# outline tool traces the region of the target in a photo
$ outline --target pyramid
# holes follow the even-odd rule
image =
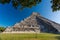
[[[38,13],[34,12],[31,14],[31,15],[20,22],[15,24],[13,27],[9,28],[10,30],[10,31],[14,32],[12,31],[16,31],[21,32],[19,31],[28,32],[35,32],[42,33],[40,32],[51,33],[60,33],[60,24],[54,22],[43,17]],[[6,32],[8,28],[4,31]]]

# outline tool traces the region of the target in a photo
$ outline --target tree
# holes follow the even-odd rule
[[[53,0],[51,1],[52,5],[52,10],[55,11],[60,10],[60,0]]]
[[[0,27],[0,32],[2,32],[6,29],[4,27]]]
[[[27,8],[25,7],[31,8],[31,7],[36,5],[37,4],[41,2],[41,0],[0,0],[0,4],[1,2],[3,4],[12,2],[13,7],[16,8],[19,6],[22,7],[19,9]],[[55,11],[60,10],[60,0],[51,0],[52,6],[52,10]]]
[[[18,8],[16,7],[21,6],[21,10],[22,9],[26,7],[32,8],[31,7],[36,5],[36,4],[41,2],[41,0],[0,0],[0,4],[1,2],[3,4],[12,2],[13,6],[13,7]]]

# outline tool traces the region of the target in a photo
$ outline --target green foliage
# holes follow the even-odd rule
[[[13,7],[17,8],[19,5],[21,8],[22,9],[26,7],[31,8],[31,7],[36,5],[36,4],[41,2],[41,0],[0,0],[0,4],[1,2],[3,4],[12,2]]]
[[[5,3],[9,3],[11,1],[9,0],[0,0],[0,3],[5,4]]]
[[[52,10],[55,11],[60,10],[60,0],[53,0],[51,1],[52,5]]]
[[[6,29],[4,27],[0,27],[0,32],[2,32]]]
[[[27,7],[30,8],[33,6],[37,6],[35,5],[41,2],[41,0],[0,0],[0,3],[4,4],[9,3],[11,2],[14,8],[21,7],[20,9],[22,10],[22,9]],[[53,11],[55,11],[60,10],[60,0],[51,0],[52,6],[51,6]]]

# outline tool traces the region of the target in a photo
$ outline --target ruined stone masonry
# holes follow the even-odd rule
[[[60,24],[54,22],[43,17],[38,13],[34,12],[30,15],[30,16],[18,23],[17,23],[12,27],[10,27],[6,28],[5,32],[15,32],[13,31],[18,32],[16,31],[21,32],[21,31],[24,32],[36,32],[41,33],[39,32],[52,33],[60,33]]]

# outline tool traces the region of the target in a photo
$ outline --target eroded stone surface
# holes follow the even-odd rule
[[[31,32],[40,32],[38,33],[42,32],[55,33],[59,33],[60,31],[60,24],[58,24],[54,22],[43,17],[37,13],[33,12],[31,15],[19,23],[16,23],[13,27],[9,28],[6,28],[5,32],[7,32],[7,30],[10,30],[8,32],[10,32],[17,31],[15,32],[19,31],[26,32],[24,31]]]

